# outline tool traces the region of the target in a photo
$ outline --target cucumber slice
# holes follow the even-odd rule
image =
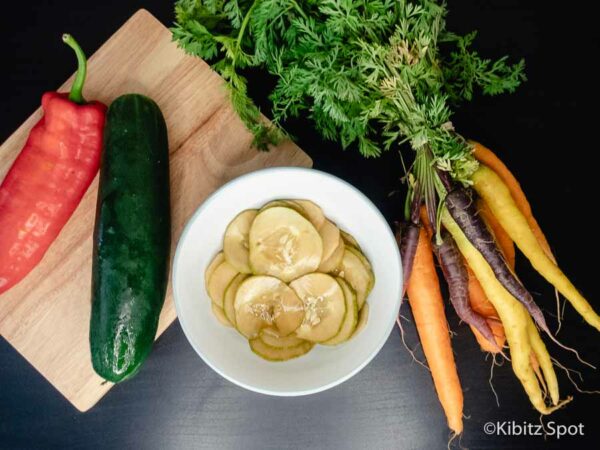
[[[274,327],[281,336],[287,336],[299,327],[304,317],[303,302],[290,287],[278,279],[270,276],[251,276],[243,281],[237,290],[234,303],[236,328],[245,336],[249,338],[255,338],[263,328]]]
[[[340,229],[340,233],[343,241],[348,245],[353,247],[360,251],[362,251],[358,242],[352,235],[345,231]]]
[[[213,272],[208,281],[207,290],[210,298],[219,307],[223,308],[223,301],[226,288],[238,273],[238,271],[226,261],[222,261]]]
[[[263,342],[260,338],[259,338],[249,340],[249,344],[252,351],[259,356],[264,359],[275,362],[278,361],[286,361],[306,354],[312,349],[313,345],[307,341],[292,347],[286,347],[280,348],[271,346]]]
[[[231,327],[233,326],[226,316],[222,308],[221,308],[214,303],[211,302],[211,308],[214,315],[218,321],[218,322],[227,327]]]
[[[348,282],[355,291],[357,296],[358,307],[361,309],[365,302],[367,297],[373,286],[374,282],[374,276],[371,270],[364,264],[362,259],[358,256],[359,252],[351,246],[346,245],[342,262],[336,274]]]
[[[225,292],[224,297],[224,302],[223,310],[227,319],[235,326],[236,322],[235,315],[235,297],[238,289],[241,284],[249,275],[241,273],[235,276],[228,286]]]
[[[306,274],[315,271],[319,266],[323,252],[323,245],[320,235],[312,224],[301,215],[292,209],[285,207],[275,206],[264,210],[257,215],[251,227],[249,234],[249,260],[254,274],[271,275],[287,282]]]
[[[318,231],[322,227],[326,220],[326,218],[322,210],[318,205],[311,201],[302,199],[304,200],[294,200],[294,203],[298,204],[304,211],[307,218],[315,227]]]
[[[343,291],[339,283],[330,275],[319,273],[311,273],[293,281],[290,286],[304,303],[304,317],[300,326],[296,331],[296,336],[312,342],[322,342],[333,338],[339,331],[346,313],[346,305]]]
[[[251,209],[242,212],[235,217],[230,223],[226,229],[223,242],[223,251],[226,259],[239,273],[251,273],[249,265],[248,236],[250,228],[259,211]]]
[[[355,254],[359,258],[361,262],[368,271],[370,276],[370,282],[367,289],[366,296],[368,297],[373,287],[375,282],[375,278],[370,261],[366,257],[362,251],[355,248],[348,249]]]
[[[346,341],[351,338],[357,325],[359,312],[358,309],[358,304],[355,293],[348,283],[341,278],[336,278],[336,280],[340,285],[344,293],[346,305],[346,312],[344,320],[338,333],[334,337],[327,341],[323,342],[324,345],[337,345]]]
[[[369,304],[365,303],[359,313],[358,320],[356,327],[351,337],[352,338],[353,338],[361,332],[365,327],[367,323],[369,315]]]
[[[292,335],[288,336],[280,336],[278,332],[271,328],[264,328],[260,333],[259,338],[266,344],[272,347],[281,348],[293,347],[308,342],[304,340]]]
[[[215,270],[225,259],[224,253],[223,252],[219,252],[211,261],[207,267],[205,271],[205,287],[208,292],[208,284],[211,277]]]
[[[321,262],[327,262],[331,258],[338,248],[341,240],[339,228],[329,220],[325,220],[324,224],[322,226],[319,230],[323,245],[323,249]],[[321,266],[318,267],[319,271],[326,272]]]
[[[345,246],[344,241],[340,238],[338,246],[330,257],[322,261],[318,269],[320,272],[327,273],[333,273],[339,268],[342,261],[345,250]]]
[[[306,213],[303,207],[293,200],[283,200],[274,200],[267,203],[260,208],[259,213],[267,209],[274,207],[283,207],[292,209],[302,215],[306,218]]]
[[[363,252],[357,249],[358,248],[350,247],[348,250],[355,254],[360,260],[367,270],[372,271],[372,267],[369,260],[366,257]]]

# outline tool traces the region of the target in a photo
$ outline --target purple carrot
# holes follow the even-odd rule
[[[397,228],[396,237],[400,249],[403,271],[403,287],[402,298],[405,296],[406,289],[412,270],[414,259],[416,253],[420,230],[420,226],[410,222],[401,223]]]
[[[457,314],[461,320],[472,326],[495,347],[500,351],[497,344],[492,331],[485,318],[472,309],[469,301],[468,284],[468,273],[460,252],[451,236],[446,230],[441,233],[441,243],[436,243],[434,238],[434,248],[436,255],[449,288],[450,300]]]
[[[446,207],[467,238],[481,254],[490,266],[499,282],[520,302],[524,305],[536,322],[547,334],[551,335],[542,312],[529,293],[507,263],[505,257],[498,247],[486,224],[478,214],[472,197],[466,189],[460,187],[452,190],[447,196],[445,200]]]

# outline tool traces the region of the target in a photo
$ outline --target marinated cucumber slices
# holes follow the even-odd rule
[[[225,259],[224,253],[223,252],[219,252],[211,261],[205,271],[205,277],[204,275],[205,283],[205,287],[208,293],[208,284],[211,277],[215,270]]]
[[[225,292],[229,284],[238,273],[234,267],[229,264],[225,259],[214,270],[208,279],[207,290],[212,301],[221,308],[223,308],[223,301]]]
[[[249,261],[254,273],[268,274],[287,282],[316,270],[321,262],[323,251],[323,242],[318,232],[312,224],[299,213],[288,207],[275,206],[264,210],[257,215],[250,229],[249,236]]]
[[[369,261],[355,248],[347,245],[340,265],[336,271],[337,275],[346,280],[355,291],[357,296],[357,300],[359,309],[363,307],[364,303],[374,284],[375,279]]]
[[[269,361],[284,361],[307,354],[316,343],[331,346],[342,344],[352,338],[365,326],[368,319],[368,305],[366,301],[375,281],[373,270],[355,238],[327,218],[321,208],[312,201],[303,199],[282,199],[269,202],[258,209],[248,209],[239,213],[227,226],[223,240],[223,250],[212,259],[205,271],[205,286],[212,303],[211,307],[216,320],[225,326],[233,327],[248,340],[251,350],[257,355]]]
[[[314,345],[305,341],[293,347],[274,347],[267,344],[259,338],[249,340],[250,347],[253,352],[262,358],[271,361],[286,361],[303,355],[309,352]]]
[[[261,331],[259,338],[266,344],[272,347],[281,348],[294,347],[305,342],[306,341],[294,335],[286,336],[281,336],[277,331],[272,328],[266,328]]]
[[[345,250],[345,245],[343,240],[339,239],[338,245],[333,252],[327,259],[323,259],[318,269],[319,272],[328,273],[335,272],[337,268],[339,268],[343,258]]]
[[[365,327],[368,320],[369,312],[369,304],[365,303],[363,307],[360,311],[358,317],[358,322],[355,329],[352,334],[351,337],[352,338],[361,332],[364,327]]]
[[[339,228],[329,220],[325,220],[325,221],[319,230],[323,245],[323,250],[320,264],[318,268],[319,272],[328,272],[335,269],[341,260],[343,253],[338,253],[336,260],[332,260],[332,258],[340,246],[341,237]]]
[[[235,313],[235,298],[240,284],[250,275],[239,273],[232,280],[228,286],[226,290],[224,295],[223,308],[224,313],[229,322],[235,326],[236,322]]]
[[[264,327],[274,327],[281,336],[287,336],[296,330],[302,322],[304,317],[304,311],[303,302],[287,284],[277,278],[271,276],[257,275],[248,278],[242,282],[237,290],[234,303],[236,328],[244,335],[249,338],[255,338]]]
[[[250,228],[258,212],[257,210],[246,210],[236,216],[226,229],[223,244],[223,250],[225,258],[238,272],[251,274],[249,263],[249,249],[248,238]]]
[[[350,234],[344,231],[345,230],[340,230],[340,233],[341,237],[345,244],[346,244],[357,249],[357,250],[362,251],[358,243],[354,237]]]
[[[357,327],[359,311],[356,293],[344,279],[338,277],[336,280],[343,290],[345,301],[345,315],[338,332],[332,338],[322,343],[326,345],[336,345],[346,341],[352,336]]]
[[[303,303],[304,309],[304,316],[301,324],[296,331],[297,336],[312,342],[323,342],[337,335],[346,315],[346,305],[344,293],[339,283],[330,275],[319,273],[312,273],[297,279],[290,283],[290,287],[294,290]]]
[[[212,311],[217,320],[223,325],[227,327],[231,327],[233,326],[231,322],[229,321],[224,312],[223,309],[218,306],[213,302],[211,305]]]

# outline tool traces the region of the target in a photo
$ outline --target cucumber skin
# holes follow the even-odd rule
[[[92,362],[95,371],[107,381],[120,382],[135,375],[151,350],[157,329],[159,316],[165,299],[168,277],[171,233],[169,179],[169,154],[166,124],[159,108],[150,98],[135,94],[127,94],[116,99],[108,108],[101,165],[95,227],[92,275],[92,309],[90,325],[90,342]]]

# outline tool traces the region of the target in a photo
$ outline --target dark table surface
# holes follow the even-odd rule
[[[150,449],[225,448],[264,449],[324,448],[339,449],[445,449],[449,434],[427,370],[414,363],[394,330],[380,354],[360,373],[342,385],[320,394],[301,398],[274,398],[248,392],[227,382],[205,365],[188,344],[177,322],[158,341],[151,356],[137,378],[116,387],[88,413],[80,414],[0,337],[0,449],[35,448],[131,448]],[[596,108],[600,99],[594,62],[599,49],[595,14],[581,6],[541,1],[462,0],[450,2],[450,28],[462,32],[481,30],[477,45],[483,53],[496,57],[507,54],[526,58],[528,81],[515,95],[476,99],[457,113],[453,122],[463,135],[482,141],[497,151],[520,179],[561,264],[578,287],[600,308],[596,255],[599,248],[595,216],[598,192]],[[70,31],[91,54],[138,8],[145,7],[168,26],[173,20],[171,0],[136,1],[132,0],[76,1],[39,0],[14,2],[0,14],[0,39],[2,102],[0,140],[4,140],[37,107],[42,92],[55,89],[74,70],[70,53],[57,50],[60,33]],[[584,437],[502,436],[485,434],[485,422],[539,423],[539,415],[533,410],[508,364],[494,369],[493,383],[499,396],[499,408],[488,383],[491,362],[478,348],[469,330],[449,311],[449,322],[455,333],[453,344],[465,397],[465,429],[461,444],[468,448],[592,448],[600,436],[596,413],[592,409],[600,400],[594,396],[577,393],[563,372],[558,373],[563,396],[574,394],[576,400],[544,421],[564,425],[583,424]],[[389,195],[400,188],[398,154],[389,153],[377,160],[363,161],[354,150],[343,151],[336,145],[320,140],[308,123],[297,121],[287,125],[301,146],[314,158],[315,167],[343,177],[365,192],[391,222],[398,216],[400,194]],[[585,359],[599,365],[598,335],[568,308],[559,338],[567,345],[577,348]],[[521,259],[517,262],[520,276],[546,310],[550,323],[555,327],[553,290]],[[600,388],[598,372],[577,364],[572,355],[551,344],[548,349],[566,365],[582,370],[586,389]],[[407,324],[409,346],[418,344],[411,322]]]

